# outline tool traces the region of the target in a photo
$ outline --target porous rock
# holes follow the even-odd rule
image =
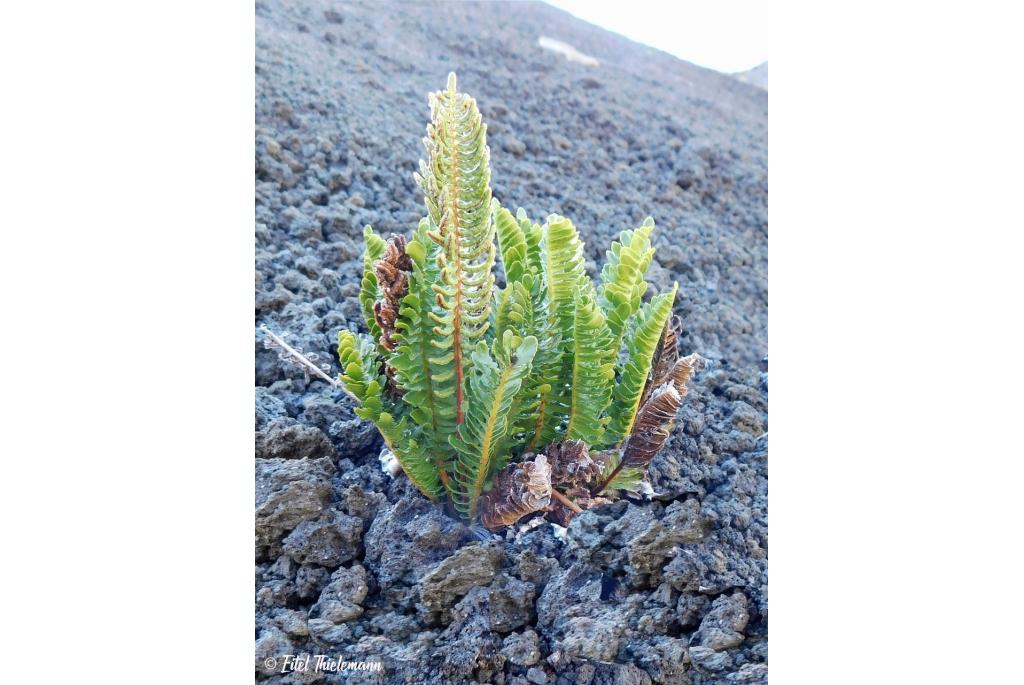
[[[335,448],[326,435],[316,427],[299,424],[289,424],[287,419],[275,419],[263,430],[257,431],[255,441],[257,458],[289,458],[294,459],[327,457],[332,459],[335,455]]]
[[[277,459],[256,459],[256,486],[255,490],[256,508],[256,546],[258,559],[269,547],[277,544],[282,537],[304,521],[318,518],[328,505],[332,490],[330,480],[335,468],[329,458]]]
[[[331,568],[335,568],[357,556],[361,546],[363,523],[361,519],[332,510],[327,512],[315,521],[303,521],[283,540],[283,551],[299,563],[312,563]]]
[[[473,588],[487,584],[493,580],[501,566],[504,559],[504,549],[495,544],[473,543],[464,547],[454,554],[433,567],[423,578],[420,587],[420,599],[427,611],[438,611],[450,607],[458,598],[463,596]]]
[[[697,645],[709,648],[716,651],[722,651],[738,645],[744,640],[743,631],[746,627],[750,617],[747,609],[748,601],[745,595],[739,591],[731,595],[718,597],[713,603],[710,610],[701,621],[700,628],[691,638],[691,645]]]

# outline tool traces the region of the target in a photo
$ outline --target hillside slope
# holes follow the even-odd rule
[[[656,501],[619,503],[579,515],[563,538],[551,525],[481,543],[468,528],[430,505],[403,480],[383,476],[376,459],[381,442],[371,427],[354,417],[349,400],[320,382],[307,383],[256,342],[256,612],[258,677],[292,683],[266,666],[266,658],[305,652],[385,661],[386,673],[334,676],[338,682],[629,682],[759,682],[767,678],[767,378],[761,363],[767,352],[767,92],[604,31],[541,3],[336,3],[259,1],[256,5],[256,324],[266,323],[338,371],[333,352],[339,329],[363,330],[358,300],[362,226],[370,222],[380,233],[411,231],[425,210],[413,180],[428,114],[426,93],[443,87],[448,71],[457,71],[460,88],[476,97],[488,127],[495,196],[510,207],[523,206],[536,221],[555,211],[571,217],[584,237],[591,275],[596,276],[613,236],[653,215],[657,252],[649,277],[659,291],[679,281],[683,347],[717,362],[697,380],[666,450],[652,464]],[[599,63],[582,63],[537,45],[541,35],[565,43]],[[476,569],[474,586],[461,588],[443,575],[448,563]]]
[[[764,62],[746,71],[734,73],[733,76],[742,82],[757,86],[766,90],[768,89],[768,63]]]

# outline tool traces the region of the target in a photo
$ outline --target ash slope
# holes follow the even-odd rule
[[[547,524],[510,539],[481,543],[460,523],[431,507],[403,481],[384,478],[375,460],[381,443],[372,427],[354,417],[349,400],[318,382],[306,383],[256,345],[256,677],[277,682],[343,682],[660,683],[759,682],[767,678],[767,389],[760,362],[767,350],[767,93],[610,34],[545,5],[528,3],[350,4],[258,2],[256,9],[256,316],[338,370],[333,352],[339,329],[363,330],[357,293],[363,224],[372,223],[380,232],[409,232],[424,212],[412,175],[421,154],[428,91],[442,88],[448,71],[457,71],[462,89],[476,97],[489,127],[494,195],[511,207],[523,206],[536,221],[555,210],[572,218],[585,240],[591,275],[596,276],[608,244],[618,232],[654,215],[658,250],[648,278],[659,291],[679,281],[684,349],[718,361],[694,386],[669,445],[653,466],[656,502],[613,504],[578,517],[561,541]],[[264,659],[289,652],[383,659],[385,674],[281,676],[267,671]],[[537,46],[541,34],[564,42],[600,62],[588,67]]]

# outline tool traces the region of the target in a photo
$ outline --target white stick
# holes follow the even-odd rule
[[[333,386],[342,390],[354,400],[359,401],[357,397],[349,391],[344,386],[339,380],[332,378],[310,360],[293,348],[279,336],[274,333],[263,323],[260,328],[271,340],[283,350],[294,358],[305,367]]]

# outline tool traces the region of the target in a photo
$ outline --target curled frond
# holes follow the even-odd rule
[[[653,390],[668,380],[670,374],[679,358],[678,341],[681,336],[681,322],[679,318],[673,315],[666,322],[656,350],[652,359],[650,372],[640,400],[639,406],[643,406]]]
[[[676,413],[688,389],[688,384],[693,372],[701,367],[702,359],[695,354],[678,360],[670,372],[667,380],[653,391],[639,412],[628,439],[623,449],[621,458],[616,466],[593,492],[597,494],[608,488],[635,491],[644,477],[647,468],[653,458],[662,448],[669,437]]]
[[[561,442],[548,445],[545,450],[552,468],[552,483],[557,486],[575,487],[589,483],[599,477],[603,470],[603,462],[595,461],[591,456],[587,444],[579,440],[566,440]]]
[[[503,469],[496,474],[493,481],[493,488],[482,496],[480,506],[481,520],[486,527],[493,530],[510,525],[527,515],[543,509],[549,505],[552,491],[551,478],[551,469],[544,454],[536,456],[534,460],[513,464]]]
[[[671,433],[671,427],[677,410],[681,403],[682,396],[673,383],[668,382],[654,390],[650,398],[638,414],[636,422],[623,451],[622,462],[623,468],[645,468],[660,450]]]

